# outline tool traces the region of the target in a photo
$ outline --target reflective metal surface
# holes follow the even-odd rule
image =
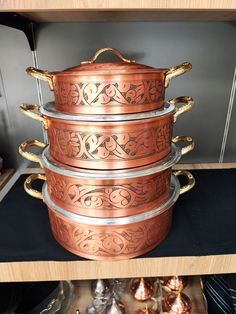
[[[164,105],[165,88],[169,85],[170,80],[190,70],[191,64],[186,62],[178,66],[167,69],[150,67],[145,65],[137,64],[132,60],[127,59],[117,50],[113,48],[102,48],[96,52],[93,58],[88,61],[81,62],[81,65],[58,72],[49,72],[30,67],[26,70],[28,74],[38,79],[49,82],[50,89],[54,91],[56,107],[59,111],[73,114],[77,113],[82,114],[119,114],[148,111],[160,108]],[[111,62],[95,63],[98,56],[107,51],[113,52],[122,62]]]

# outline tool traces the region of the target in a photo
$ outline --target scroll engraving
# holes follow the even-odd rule
[[[133,160],[150,156],[154,154],[162,152],[169,148],[172,135],[172,125],[169,120],[168,121],[156,127],[152,127],[141,130],[121,133],[116,132],[113,135],[110,131],[108,135],[104,132],[101,133],[93,132],[78,131],[78,127],[73,130],[69,130],[54,126],[48,129],[51,147],[51,151],[55,154],[56,153],[73,159],[80,160]]]
[[[166,193],[169,186],[170,176],[171,171],[169,169],[148,177],[149,178],[136,178],[123,180],[123,182],[110,184],[105,184],[105,179],[103,182],[95,181],[93,185],[77,182],[69,177],[62,176],[46,169],[46,173],[49,192],[54,201],[59,200],[63,202],[65,209],[68,204],[73,207],[75,211],[79,209],[85,210],[90,209],[116,210],[121,209],[135,210],[139,206],[146,206],[161,197],[165,193]]]
[[[79,106],[104,106],[108,105],[114,106],[145,104],[155,103],[163,100],[164,90],[163,81],[161,80],[150,80],[134,81],[131,83],[127,82],[95,83],[83,83],[55,82],[56,87],[55,88],[57,102],[64,105]]]
[[[120,257],[132,254],[133,256],[137,256],[144,251],[148,251],[161,242],[166,235],[170,228],[172,211],[168,208],[165,212],[158,216],[142,222],[122,227],[106,226],[94,226],[83,224],[79,224],[72,221],[67,221],[50,209],[49,214],[52,230],[55,237],[65,248],[73,250],[76,254],[92,258],[113,257],[118,256]]]

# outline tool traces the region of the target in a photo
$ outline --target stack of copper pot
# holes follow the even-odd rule
[[[26,69],[29,75],[47,81],[55,95],[55,101],[41,106],[25,104],[21,105],[21,111],[32,118],[41,121],[48,135],[49,145],[35,140],[29,140],[21,144],[20,153],[29,160],[39,162],[46,174],[32,174],[25,182],[25,190],[32,196],[43,199],[48,208],[52,231],[57,241],[70,252],[91,259],[123,259],[135,257],[153,249],[165,238],[171,226],[173,206],[179,195],[193,187],[195,180],[188,171],[171,173],[172,166],[179,161],[182,155],[193,149],[194,145],[192,138],[188,136],[173,136],[173,125],[179,115],[192,108],[193,102],[192,97],[181,97],[165,102],[165,90],[171,79],[190,70],[191,64],[187,63],[167,69],[155,68],[138,64],[123,57],[120,52],[112,48],[105,48],[96,52],[92,60],[81,62],[81,65],[59,72],[50,72],[32,68]],[[96,62],[97,57],[107,51],[111,51],[122,60],[118,62]],[[42,192],[32,189],[32,182],[37,179],[45,180]],[[179,175],[187,176],[188,184],[181,188],[177,177]],[[44,148],[40,155],[30,152],[30,146],[38,146]]]

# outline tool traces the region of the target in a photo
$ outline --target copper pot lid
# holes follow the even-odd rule
[[[56,71],[49,74],[56,75],[88,75],[90,76],[102,74],[102,75],[106,74],[110,75],[111,74],[126,74],[154,72],[161,72],[166,73],[170,68],[157,68],[141,64],[135,63],[135,60],[129,59],[123,56],[118,50],[113,48],[108,47],[104,48],[98,50],[91,59],[86,61],[82,61],[81,64],[70,68],[68,68],[62,71]],[[114,62],[96,62],[98,57],[105,52],[109,52],[107,51],[111,52],[121,60]]]
[[[180,185],[178,179],[172,174],[171,180],[169,197],[168,200],[156,208],[147,212],[131,216],[126,217],[112,218],[100,218],[84,216],[73,213],[66,210],[60,207],[53,202],[50,197],[48,193],[47,183],[44,183],[42,192],[43,194],[43,199],[47,206],[55,211],[60,215],[79,223],[84,224],[104,226],[115,225],[125,225],[139,222],[153,218],[161,214],[170,208],[175,203],[178,198],[180,191]]]
[[[62,113],[57,110],[54,102],[49,102],[42,106],[41,106],[39,110],[42,115],[48,117],[65,120],[71,121],[90,122],[116,122],[141,120],[146,119],[159,117],[168,115],[176,113],[176,106],[167,102],[166,102],[164,107],[162,109],[150,111],[148,112],[138,113],[109,115],[104,116],[100,115],[73,114],[73,115]]]
[[[41,164],[48,169],[59,174],[79,179],[84,178],[89,179],[106,180],[123,178],[134,178],[153,174],[158,172],[163,171],[171,167],[179,161],[181,157],[181,147],[173,143],[172,144],[172,149],[169,155],[157,162],[144,166],[131,169],[109,170],[110,171],[98,170],[94,170],[82,169],[69,166],[56,161],[50,156],[50,150],[49,145],[44,149],[41,156],[40,155]]]

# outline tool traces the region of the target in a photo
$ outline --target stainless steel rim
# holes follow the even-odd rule
[[[40,108],[40,113],[44,116],[59,119],[71,121],[90,122],[116,122],[121,121],[119,122],[127,121],[140,120],[159,117],[170,114],[174,114],[176,110],[176,106],[165,101],[165,105],[163,109],[155,110],[147,112],[129,114],[117,115],[106,115],[104,116],[100,115],[74,114],[72,115],[58,112],[55,107],[55,102],[48,102]]]
[[[158,207],[150,211],[140,214],[126,217],[112,218],[100,218],[84,216],[73,213],[66,210],[56,205],[51,199],[48,193],[47,183],[44,183],[43,190],[43,199],[47,206],[55,211],[59,214],[67,218],[82,224],[96,225],[100,226],[109,225],[123,225],[135,223],[153,218],[161,214],[170,208],[175,203],[179,196],[180,190],[180,185],[178,180],[173,174],[171,178],[170,192],[168,200],[164,203]]]
[[[119,170],[108,170],[110,171],[100,170],[89,171],[86,169],[74,168],[58,162],[51,158],[49,150],[49,145],[44,149],[41,156],[40,155],[41,162],[45,168],[62,175],[79,179],[83,178],[90,179],[107,180],[125,178],[134,178],[152,174],[163,171],[171,167],[179,161],[181,157],[181,149],[177,144],[172,143],[172,149],[170,154],[166,157],[160,161],[143,167],[133,169]]]

